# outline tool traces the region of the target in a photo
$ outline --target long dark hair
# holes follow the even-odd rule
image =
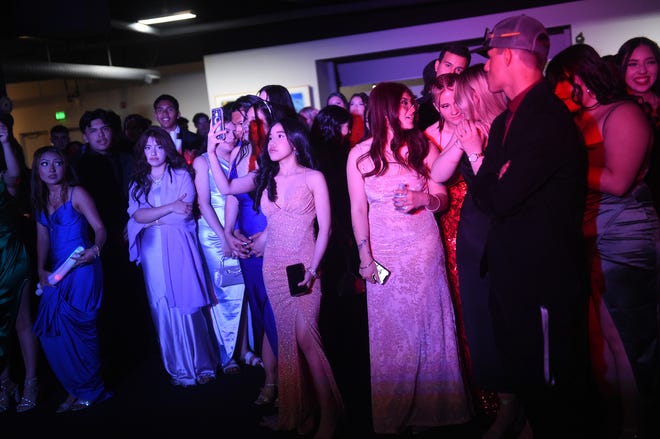
[[[338,106],[331,105],[321,109],[315,117],[310,132],[310,139],[315,151],[320,148],[325,146],[332,147],[342,145],[347,139],[341,134],[341,125],[348,123],[350,129],[350,124],[352,121],[351,115],[348,110]]]
[[[326,101],[326,105],[328,105],[328,103],[332,97],[338,97],[343,103],[346,109],[347,107],[348,109],[349,104],[347,99],[345,95],[338,91],[334,91],[336,92],[331,92],[327,97]]]
[[[341,107],[334,105],[330,105],[321,109],[314,119],[310,132],[310,141],[314,155],[318,162],[321,169],[325,175],[327,171],[334,171],[339,167],[343,168],[345,174],[346,161],[350,147],[350,135],[344,136],[341,131],[342,125],[348,124],[350,131],[353,120],[352,116],[349,111]]]
[[[266,137],[269,138],[274,125],[281,124],[290,145],[294,150],[297,163],[302,166],[312,169],[318,169],[317,163],[313,155],[308,135],[308,130],[306,124],[296,117],[285,118],[273,123]],[[268,152],[268,148],[264,147],[261,152],[259,158],[259,168],[256,177],[256,186],[254,204],[254,209],[258,210],[262,193],[267,189],[268,199],[274,203],[277,199],[277,189],[275,178],[280,168],[279,162],[272,161]]]
[[[47,216],[48,212],[47,208],[48,204],[49,190],[47,184],[42,181],[39,175],[39,163],[43,155],[47,153],[52,153],[58,156],[64,163],[65,174],[61,183],[60,200],[63,204],[68,200],[69,188],[76,186],[78,182],[77,178],[73,169],[69,164],[65,152],[53,146],[45,146],[36,150],[33,155],[31,178],[31,198],[32,208],[35,214],[35,219],[43,211]]]
[[[292,117],[297,114],[293,100],[289,91],[286,87],[278,84],[270,84],[262,87],[257,94],[259,95],[262,91],[266,93],[268,97],[268,102],[270,105],[273,112],[273,119],[278,120],[287,117]]]
[[[409,94],[414,103],[414,94],[405,84],[394,82],[381,82],[372,89],[369,99],[369,118],[371,127],[372,141],[370,150],[358,158],[358,162],[370,157],[374,164],[374,169],[364,174],[365,177],[384,174],[388,168],[388,164],[385,158],[385,149],[390,148],[396,162],[428,178],[429,171],[424,161],[429,148],[427,139],[416,126],[411,129],[402,129],[399,120],[399,110],[403,94]],[[408,157],[404,158],[399,151],[403,145],[408,145]],[[388,126],[393,130],[393,139],[387,146]]]
[[[151,189],[152,181],[150,177],[151,167],[146,158],[144,151],[145,146],[149,138],[153,137],[158,145],[162,146],[166,154],[165,162],[167,163],[166,171],[171,181],[173,169],[185,169],[194,179],[194,171],[186,162],[182,155],[178,153],[169,133],[161,127],[151,126],[145,130],[137,141],[134,148],[135,166],[131,181],[132,190],[130,195],[137,202],[142,195],[148,203],[148,196]]]
[[[601,105],[630,99],[623,76],[610,65],[607,61],[603,60],[593,47],[586,44],[577,44],[566,48],[553,57],[546,69],[546,76],[552,86],[564,80],[568,81],[572,86],[571,98],[574,103],[582,107],[583,89],[575,84],[575,75],[579,76]]]

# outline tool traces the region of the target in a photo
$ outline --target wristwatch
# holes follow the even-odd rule
[[[484,156],[484,153],[482,152],[478,153],[471,153],[467,155],[469,162],[476,162],[479,158]]]

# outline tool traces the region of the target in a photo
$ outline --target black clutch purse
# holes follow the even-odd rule
[[[298,263],[286,267],[287,278],[290,292],[291,296],[295,297],[300,296],[311,293],[311,291],[305,286],[298,286],[298,284],[304,280],[305,274],[305,269],[304,264]]]

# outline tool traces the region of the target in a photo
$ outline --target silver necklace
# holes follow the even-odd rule
[[[152,184],[157,186],[160,185],[164,175],[164,173],[158,178],[154,178],[153,175],[150,175],[152,182]]]

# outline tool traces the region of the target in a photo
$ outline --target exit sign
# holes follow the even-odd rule
[[[66,113],[63,111],[57,111],[55,114],[55,119],[58,120],[62,120],[66,119]]]

